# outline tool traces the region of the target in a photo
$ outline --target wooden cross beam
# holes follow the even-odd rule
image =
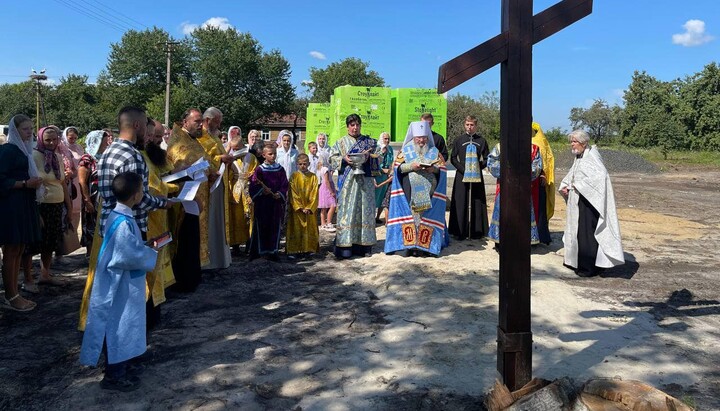
[[[438,93],[444,93],[489,69],[507,60],[508,32],[504,31],[491,39],[456,57],[440,66],[438,82]],[[533,16],[533,45],[539,42],[592,13],[592,0],[565,0]]]
[[[512,390],[518,390],[532,378],[532,340],[530,313],[530,195],[532,96],[532,46],[591,13],[593,0],[564,0],[536,15],[532,16],[532,0],[502,0],[502,33],[442,65],[439,71],[438,92],[443,93],[496,65],[501,63],[501,120],[500,235],[501,243],[500,256],[498,346],[497,366],[506,385]]]

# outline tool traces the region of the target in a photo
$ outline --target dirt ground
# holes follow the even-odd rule
[[[83,255],[67,256],[54,269],[69,284],[65,287],[41,287],[37,310],[27,314],[0,309],[0,409],[99,409],[384,410],[483,410],[482,400],[495,378],[498,256],[484,241],[453,242],[439,259],[382,255],[384,227],[378,227],[379,242],[372,257],[337,262],[329,253],[332,237],[324,232],[322,253],[311,261],[274,263],[236,258],[231,268],[205,274],[202,286],[193,294],[172,294],[163,308],[162,324],[152,333],[141,390],[129,394],[100,390],[101,369],[78,366],[80,335],[76,330],[79,302],[87,271]],[[564,205],[561,198],[551,225],[553,244],[533,248],[533,374],[550,379],[568,375],[578,383],[595,376],[643,380],[701,409],[720,409],[720,259],[716,256],[720,245],[720,171],[682,169],[662,174],[614,174],[613,179],[627,263],[595,278],[579,278],[562,266],[561,236],[564,225]]]

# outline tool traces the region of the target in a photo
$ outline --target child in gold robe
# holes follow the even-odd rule
[[[297,160],[297,171],[292,174],[290,181],[290,194],[289,198],[290,212],[288,221],[286,250],[290,259],[305,257],[314,252],[319,252],[319,233],[315,215],[318,205],[318,180],[316,174],[309,171],[310,160],[306,154],[299,154]]]

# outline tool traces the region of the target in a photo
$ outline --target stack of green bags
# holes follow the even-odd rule
[[[342,86],[335,89],[330,103],[310,103],[307,111],[306,142],[315,141],[318,133],[323,132],[329,135],[328,143],[332,145],[346,134],[345,118],[352,113],[358,114],[362,120],[362,134],[377,139],[382,131],[390,132],[392,141],[403,142],[409,122],[420,120],[421,113],[428,112],[434,115],[434,131],[446,137],[447,123],[447,101],[444,96],[438,95],[435,89],[404,88],[392,89],[385,87],[370,87]]]
[[[447,101],[445,97],[437,93],[436,89],[408,88],[398,88],[392,90],[392,122],[391,141],[403,142],[409,125],[412,121],[419,121],[422,113],[430,113],[433,115],[434,123],[432,130],[437,133],[443,135],[447,140]]]

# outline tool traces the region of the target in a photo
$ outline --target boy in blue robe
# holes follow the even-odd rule
[[[80,353],[80,361],[82,365],[96,366],[105,344],[107,349],[105,375],[101,383],[101,388],[122,391],[131,391],[139,387],[139,379],[126,373],[128,360],[142,355],[146,350],[145,273],[155,267],[158,252],[144,243],[141,236],[141,232],[134,219],[132,209],[143,197],[143,181],[140,175],[130,172],[117,174],[112,183],[112,191],[117,200],[117,205],[108,218],[99,255],[91,294],[86,327]]]

